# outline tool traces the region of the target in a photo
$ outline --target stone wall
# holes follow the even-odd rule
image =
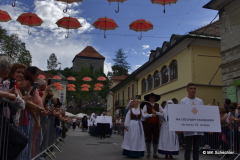
[[[89,65],[92,65],[94,69],[94,71],[96,70],[100,70],[101,66],[103,70],[104,68],[104,59],[89,59],[78,57],[77,56],[73,62],[73,71],[78,71],[80,70],[82,66],[84,66],[88,68],[91,66]]]
[[[221,67],[222,68],[223,92],[223,99],[227,98],[227,88],[231,86],[233,86],[233,79],[239,77],[240,77],[240,44],[240,18],[239,20],[240,14],[240,1],[233,1],[222,9],[220,12],[220,22],[221,44],[221,49],[222,61],[223,63]]]

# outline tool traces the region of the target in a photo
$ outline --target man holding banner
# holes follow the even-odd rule
[[[192,144],[193,146],[193,160],[199,160],[199,151],[201,136],[205,134],[202,132],[186,132],[186,131],[182,133],[184,133],[185,141],[186,145],[185,152],[184,156],[185,160],[190,160],[190,156],[192,148]],[[181,100],[180,104],[193,105],[204,105],[202,100],[196,97],[195,98],[196,90],[196,85],[193,83],[189,83],[187,86],[187,88],[188,96]]]

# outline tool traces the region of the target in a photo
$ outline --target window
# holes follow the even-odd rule
[[[174,104],[178,104],[178,100],[175,98],[172,99],[172,100]]]
[[[160,86],[160,72],[158,71],[156,71],[154,75],[154,87],[156,87]]]
[[[130,87],[128,87],[128,101],[130,98]]]
[[[134,83],[132,86],[132,98],[134,98]]]
[[[152,89],[153,89],[153,78],[150,74],[147,80],[148,82],[148,91]]]
[[[164,84],[168,82],[168,70],[167,66],[164,66],[162,69],[162,84]]]
[[[61,103],[63,103],[64,99],[64,93],[61,93],[60,100]]]
[[[160,55],[160,51],[158,50],[156,53],[156,57],[158,57]]]
[[[122,92],[122,106],[124,106],[124,89]]]
[[[150,63],[153,59],[153,56],[151,54],[150,59]]]
[[[145,93],[146,91],[146,86],[147,88],[146,84],[146,80],[144,78],[142,81],[142,93]]]
[[[177,79],[178,78],[177,65],[177,61],[175,60],[171,63],[170,68],[170,74],[171,80]]]
[[[164,109],[166,105],[166,101],[163,101],[161,104],[162,108]]]

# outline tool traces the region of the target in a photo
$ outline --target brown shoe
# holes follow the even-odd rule
[[[147,155],[147,159],[150,159],[152,157],[149,155]]]
[[[161,158],[157,155],[153,156],[154,159],[159,159]]]

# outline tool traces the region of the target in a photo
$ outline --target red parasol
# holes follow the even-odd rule
[[[119,11],[119,3],[122,3],[128,0],[107,0],[110,2],[118,2],[118,10],[115,10],[116,13],[120,12]]]
[[[104,86],[100,83],[98,83],[94,85],[96,86],[94,87],[102,87]]]
[[[141,36],[137,38],[140,40],[142,39],[142,31],[146,32],[152,29],[153,29],[153,24],[150,22],[143,19],[138,19],[140,20],[137,20],[133,22],[129,25],[131,31],[132,30],[133,30],[137,32],[141,32]]]
[[[89,91],[89,89],[87,88],[82,88],[81,91]]]
[[[81,85],[82,88],[90,88],[90,85],[86,84]]]
[[[63,79],[59,76],[56,76],[52,77],[52,79],[58,80]]]
[[[90,81],[93,80],[89,77],[85,77],[81,80],[86,81]]]
[[[63,18],[58,20],[56,23],[58,26],[59,27],[60,27],[64,28],[68,30],[68,32],[67,36],[64,37],[68,38],[69,34],[69,29],[77,29],[81,27],[82,27],[80,23],[76,18],[68,17],[63,17]]]
[[[30,36],[31,35],[30,31],[30,27],[35,26],[41,26],[42,22],[43,23],[42,19],[35,14],[33,13],[25,13],[21,14],[18,18],[17,21],[23,25],[25,25],[29,26],[28,32]]]
[[[105,77],[101,76],[102,77],[98,77],[97,80],[101,81],[105,81],[107,79]]]
[[[167,4],[171,5],[169,4],[177,4],[175,3],[179,0],[152,0],[150,1],[154,4],[159,4],[164,6],[164,14],[165,12],[165,5]]]
[[[97,29],[104,30],[104,38],[106,38],[105,31],[108,30],[115,30],[118,26],[113,19],[108,18],[104,17],[106,18],[100,18],[96,21],[93,23],[93,26]]]
[[[71,76],[66,79],[69,80],[75,81],[76,79],[73,77]]]
[[[75,86],[74,84],[68,84],[67,87],[72,88],[76,87]]]
[[[70,4],[76,2],[82,2],[82,0],[55,0],[57,1],[66,2],[67,4],[66,10],[63,10],[64,13],[66,13],[68,8],[68,4]]]
[[[45,79],[45,76],[40,74],[39,76],[38,74],[38,78],[41,79]]]
[[[99,88],[101,87],[95,87],[94,90],[98,90],[98,91],[103,89]]]
[[[64,89],[60,86],[57,86],[56,89],[58,90],[62,90]]]
[[[11,20],[12,20],[9,14],[5,11],[0,10],[0,22],[7,22]]]
[[[63,86],[59,83],[56,82],[52,85],[56,87],[59,86]]]
[[[76,91],[76,89],[74,88],[68,88],[68,91]]]

